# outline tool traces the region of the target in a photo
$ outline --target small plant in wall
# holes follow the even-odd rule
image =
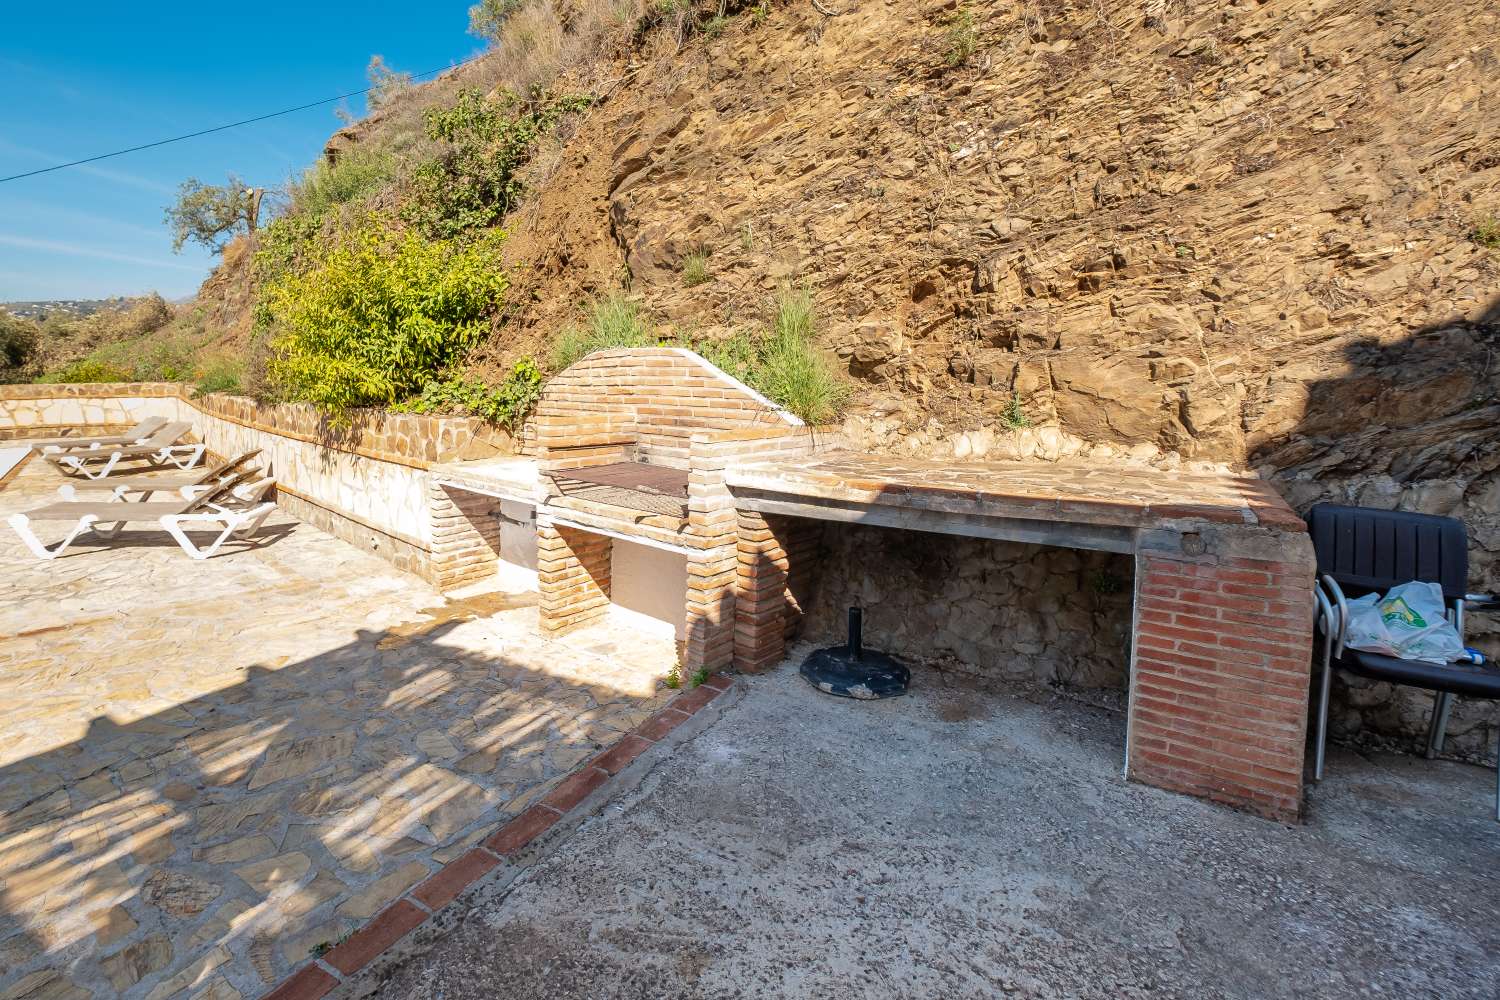
[[[675,690],[681,688],[682,684],[681,663],[679,661],[674,663],[664,680],[665,686],[670,689]]]
[[[684,285],[689,288],[704,284],[710,281],[712,277],[708,267],[708,253],[704,251],[698,251],[688,255],[684,260],[682,268],[682,276]]]
[[[1021,398],[1020,393],[1013,393],[1009,402],[1000,417],[1002,424],[1009,429],[1016,430],[1027,427],[1031,424],[1025,412]]]
[[[695,688],[703,684],[709,678],[709,671],[705,668],[701,668],[695,671],[690,680],[690,688]]]
[[[957,67],[965,65],[971,60],[978,46],[978,38],[975,15],[967,5],[961,5],[948,21],[946,34],[947,48],[944,61],[951,67]]]
[[[1481,247],[1500,250],[1500,217],[1490,215],[1475,221],[1469,235],[1470,240]]]

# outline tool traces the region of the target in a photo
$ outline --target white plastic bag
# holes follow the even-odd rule
[[[1462,657],[1465,651],[1457,630],[1446,619],[1442,591],[1438,584],[1412,581],[1393,588],[1382,598],[1372,593],[1348,602],[1349,618],[1345,635],[1345,646],[1401,658],[1436,663],[1447,663]]]

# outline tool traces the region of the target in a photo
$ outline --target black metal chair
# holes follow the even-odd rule
[[[1398,658],[1345,647],[1348,598],[1386,590],[1412,580],[1436,583],[1442,588],[1449,619],[1463,636],[1465,608],[1500,605],[1500,597],[1467,593],[1467,533],[1461,521],[1432,515],[1325,504],[1314,506],[1307,518],[1316,556],[1319,583],[1315,590],[1318,628],[1322,635],[1323,668],[1318,706],[1314,780],[1322,779],[1332,673],[1335,669],[1374,679],[1425,688],[1436,692],[1425,754],[1432,759],[1442,747],[1453,695],[1500,699],[1500,670],[1494,666],[1459,663],[1439,664]],[[1500,822],[1500,773],[1497,769],[1496,818]]]

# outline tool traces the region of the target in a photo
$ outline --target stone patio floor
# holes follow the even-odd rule
[[[53,563],[39,562],[0,524],[0,869],[0,999],[189,998],[256,997],[549,789],[571,769],[645,719],[673,694],[659,683],[675,655],[671,642],[608,624],[554,640],[536,630],[534,597],[472,592],[446,599],[421,581],[311,527],[277,514],[257,543],[232,545],[208,562],[191,561],[163,533],[131,529],[112,545],[83,541]],[[0,490],[0,518],[51,501],[62,477],[35,459]]]

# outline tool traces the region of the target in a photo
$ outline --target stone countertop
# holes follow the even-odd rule
[[[529,503],[535,501],[538,488],[538,467],[535,459],[518,456],[504,456],[474,461],[458,462],[435,465],[429,470],[436,481]]]
[[[1165,520],[1188,519],[1305,532],[1305,524],[1269,484],[1251,475],[1183,471],[1101,463],[984,462],[960,463],[839,451],[812,457],[800,464],[748,463],[731,465],[726,476],[731,487],[821,499],[997,517],[1049,520],[1138,528],[1154,526]]]

